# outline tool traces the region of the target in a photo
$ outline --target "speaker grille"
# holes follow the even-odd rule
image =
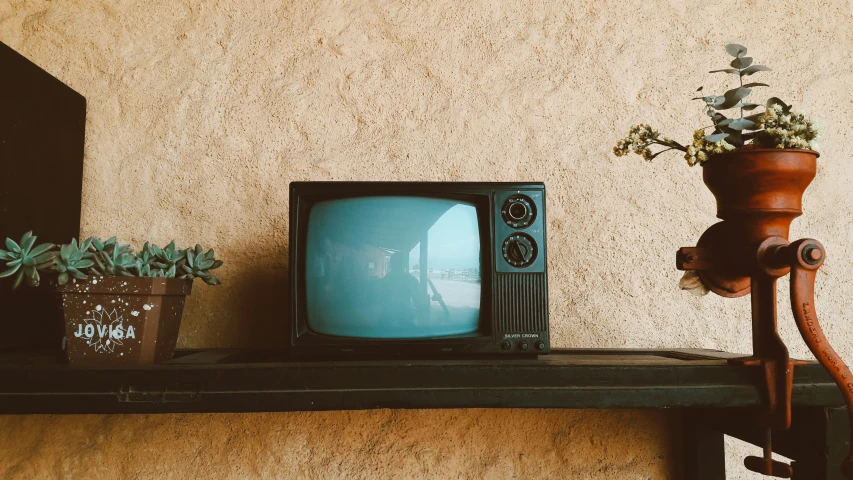
[[[539,332],[548,330],[548,308],[546,278],[545,273],[529,273],[527,274],[496,274],[496,282],[495,315],[498,331],[503,332]]]

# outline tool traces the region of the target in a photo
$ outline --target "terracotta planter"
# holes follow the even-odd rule
[[[717,200],[717,217],[725,220],[708,229],[699,241],[698,246],[716,248],[725,247],[725,251],[716,256],[717,268],[699,272],[701,278],[715,293],[727,297],[737,297],[750,293],[750,275],[757,269],[755,254],[757,246],[768,237],[780,237],[787,240],[791,221],[802,214],[802,199],[804,192],[815,176],[818,152],[807,150],[783,149],[746,149],[716,156],[703,164],[703,180]]]
[[[145,365],[158,363],[172,358],[175,348],[186,296],[190,294],[193,280],[152,278],[118,277],[95,277],[58,287],[62,300],[68,358],[70,364],[128,364]]]

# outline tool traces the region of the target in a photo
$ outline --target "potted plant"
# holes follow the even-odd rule
[[[105,241],[92,237],[79,243],[74,239],[67,245],[36,244],[36,237],[29,232],[18,242],[6,238],[6,250],[0,249],[0,261],[5,261],[7,269],[0,273],[0,278],[13,277],[13,289],[25,283],[38,287],[42,274],[48,273],[62,297],[68,359],[71,364],[152,364],[171,359],[175,348],[185,299],[191,292],[193,280],[199,278],[209,285],[220,285],[219,281],[211,271],[223,265],[212,249],[206,252],[199,244],[193,249],[177,249],[173,240],[165,249],[147,242],[136,255],[130,246],[118,244],[115,237]]]
[[[822,331],[814,307],[814,283],[817,270],[825,260],[825,248],[815,239],[804,239],[788,242],[789,228],[793,219],[802,215],[802,195],[815,176],[818,156],[815,143],[818,132],[813,120],[774,96],[762,104],[746,101],[753,88],[769,86],[763,83],[744,83],[744,78],[770,68],[753,64],[743,45],[729,44],[725,48],[733,58],[729,68],[711,71],[735,75],[739,85],[721,95],[699,96],[712,125],[695,130],[691,144],[685,146],[660,134],[647,124],[634,125],[626,137],[617,142],[613,152],[620,157],[634,151],[648,161],[669,150],[681,150],[689,165],[703,166],[703,180],[716,198],[718,222],[704,232],[695,247],[681,248],[677,257],[678,268],[686,270],[680,286],[698,294],[714,292],[725,297],[737,297],[751,293],[753,354],[746,357],[729,359],[729,363],[761,367],[766,385],[765,408],[757,417],[758,423],[766,429],[763,457],[749,457],[743,462],[748,469],[767,475],[790,478],[794,468],[772,458],[771,430],[791,428],[792,383],[795,367],[802,363],[792,359],[777,329],[776,280],[789,273],[793,316],[805,343],[839,386],[849,409],[853,410],[853,384],[849,380],[853,374],[831,346]],[[853,454],[852,450],[842,464],[844,478],[853,479]],[[655,145],[665,147],[655,153],[650,148]],[[735,111],[730,119],[722,112]]]
[[[719,95],[706,95],[692,98],[703,102],[703,109],[712,123],[694,131],[692,142],[684,145],[664,136],[646,123],[633,126],[626,137],[618,141],[614,149],[614,155],[623,156],[633,152],[650,161],[666,151],[675,150],[682,151],[689,166],[702,165],[703,180],[718,201],[718,217],[725,221],[726,228],[709,229],[708,234],[717,240],[733,233],[747,242],[761,239],[771,234],[787,238],[791,221],[801,214],[802,195],[816,173],[817,145],[818,130],[814,121],[802,112],[792,112],[792,107],[776,97],[771,97],[762,104],[747,101],[754,88],[767,87],[765,83],[743,81],[755,73],[772,70],[766,66],[754,64],[745,46],[731,43],[724,48],[733,58],[729,68],[713,70],[709,73],[723,73],[737,78],[739,85]],[[717,272],[688,270],[680,282],[681,287],[698,295],[706,294],[709,290],[727,297],[735,297],[749,293],[749,282],[743,280],[742,272],[732,275],[721,275]],[[755,213],[770,211],[774,221],[755,222]],[[748,264],[735,256],[731,261],[731,266]],[[665,147],[655,153],[652,146]]]

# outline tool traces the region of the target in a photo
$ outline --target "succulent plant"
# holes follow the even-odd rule
[[[90,275],[101,276],[127,276],[192,279],[199,278],[209,285],[220,285],[221,281],[210,272],[224,263],[216,258],[212,249],[205,253],[199,244],[193,249],[178,249],[173,240],[164,249],[146,242],[139,253],[135,254],[130,246],[119,244],[114,236],[104,242],[95,236],[79,243],[75,238],[68,244],[60,246],[58,253],[52,243],[35,246],[36,238],[29,231],[18,244],[10,239],[5,240],[8,251],[0,249],[0,260],[7,262],[8,269],[0,274],[0,278],[16,275],[13,289],[25,281],[32,286],[38,286],[40,279],[39,272],[49,271],[57,274],[57,281],[61,286],[72,280],[86,280]]]
[[[186,260],[186,252],[177,248],[174,239],[165,248],[161,248],[155,245],[151,247],[161,265],[162,275],[167,278],[174,278]]]
[[[150,245],[149,242],[146,242],[140,252],[137,252],[135,269],[138,277],[165,277],[164,272],[169,268],[168,264],[160,262],[155,252],[159,247]]]
[[[136,259],[129,245],[122,245],[118,244],[114,236],[103,242],[95,236],[88,240],[91,244],[90,250],[93,254],[92,258],[95,265],[91,267],[92,273],[99,276],[135,276],[129,271],[136,266]]]
[[[754,88],[770,86],[765,83],[756,82],[744,83],[744,78],[771,69],[763,65],[753,64],[752,57],[746,57],[747,48],[738,44],[728,44],[726,50],[733,58],[728,68],[713,70],[709,73],[725,73],[737,76],[740,85],[719,95],[706,95],[693,98],[704,102],[703,110],[713,124],[695,131],[692,143],[686,146],[663,136],[647,124],[640,124],[632,127],[627,137],[620,140],[614,148],[614,154],[620,157],[632,152],[642,155],[645,160],[651,160],[667,150],[678,150],[685,152],[685,158],[691,166],[702,163],[715,155],[745,147],[749,142],[753,147],[770,148],[796,148],[815,149],[818,132],[813,120],[802,114],[791,114],[791,107],[776,97],[771,97],[763,104],[745,101]],[[728,117],[720,112],[734,110],[739,116]],[[649,148],[654,144],[667,148],[654,152]],[[764,111],[744,114],[763,107]],[[710,133],[705,132],[709,127],[713,129]],[[702,92],[702,86],[696,92]]]
[[[18,244],[7,237],[6,242],[7,251],[0,249],[0,260],[6,261],[7,270],[0,272],[0,278],[15,276],[13,288],[18,288],[25,280],[29,286],[38,286],[40,281],[39,271],[49,268],[52,264],[56,253],[52,251],[56,245],[47,243],[35,246],[36,238],[31,232],[26,232]]]
[[[186,264],[181,267],[184,273],[180,278],[200,278],[206,283],[210,285],[220,285],[221,283],[210,271],[218,268],[224,263],[220,260],[215,259],[215,254],[213,249],[208,250],[205,254],[201,245],[196,244],[195,249],[186,249]]]
[[[76,239],[72,239],[71,243],[60,246],[60,254],[54,260],[53,270],[58,271],[57,282],[61,285],[65,285],[71,278],[83,280],[89,278],[83,271],[94,266],[93,253],[89,251],[93,239],[89,239],[78,244]]]

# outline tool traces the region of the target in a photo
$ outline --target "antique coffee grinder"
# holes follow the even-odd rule
[[[791,424],[791,401],[793,374],[796,366],[804,363],[790,358],[787,348],[778,333],[776,315],[776,280],[790,272],[790,295],[793,312],[798,328],[808,347],[840,387],[850,412],[853,404],[853,375],[823,335],[814,306],[814,287],[816,273],[823,263],[826,255],[823,245],[813,238],[788,242],[791,221],[802,214],[802,195],[816,174],[817,152],[806,150],[755,148],[718,155],[703,164],[703,180],[716,198],[720,222],[713,225],[701,236],[696,247],[681,248],[676,256],[679,270],[696,270],[703,283],[716,294],[732,298],[752,294],[752,319],[753,353],[750,357],[731,359],[731,363],[762,369],[766,385],[766,408],[758,421],[766,430],[763,458],[749,456],[744,462],[747,469],[770,476],[790,478],[793,472],[790,465],[772,459],[771,430],[788,430]],[[845,478],[853,479],[853,450],[841,467]]]

